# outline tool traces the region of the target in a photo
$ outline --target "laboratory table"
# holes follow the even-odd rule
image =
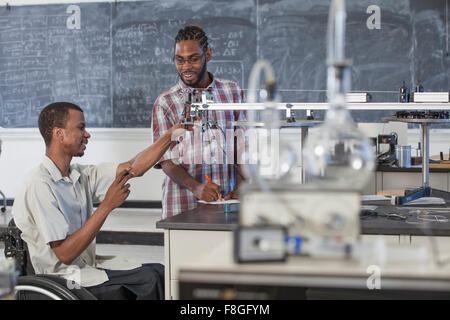
[[[364,201],[363,206],[377,207],[374,214],[367,213],[361,216],[361,234],[404,235],[427,235],[426,232],[429,232],[436,236],[450,236],[450,222],[430,223],[426,231],[417,224],[412,224],[399,220],[394,217],[387,217],[383,214],[397,213],[401,215],[407,215],[409,211],[433,209],[434,210],[441,210],[438,215],[443,215],[450,219],[450,207],[444,205],[410,206],[393,206],[387,201]],[[188,230],[231,231],[237,227],[238,223],[238,212],[224,213],[223,205],[210,205],[204,204],[195,209],[157,222],[157,228],[168,229]]]
[[[231,257],[233,252],[233,231],[238,225],[238,213],[224,213],[223,205],[206,205],[201,205],[195,209],[157,222],[156,227],[164,230],[166,286],[166,299],[178,299],[178,275],[180,268],[186,265],[201,264],[202,258],[220,246],[223,254]],[[362,242],[367,243],[372,241],[381,235],[388,244],[406,244],[417,245],[429,243],[428,235],[433,235],[442,250],[450,249],[450,222],[443,220],[437,223],[432,222],[417,224],[408,223],[403,220],[397,220],[395,216],[385,217],[386,214],[396,213],[404,216],[413,215],[416,210],[427,210],[431,208],[440,210],[439,215],[450,219],[450,206],[444,205],[432,205],[417,207],[404,206],[400,207],[392,206],[389,201],[368,201],[363,203],[364,208],[375,209],[368,211],[364,210],[361,216],[361,236]]]

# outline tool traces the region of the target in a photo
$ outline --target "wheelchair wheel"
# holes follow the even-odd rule
[[[69,290],[65,285],[65,280],[59,277],[46,275],[35,275],[31,276],[21,276],[17,278],[17,282],[15,288],[15,300],[69,300],[92,299],[96,298],[85,289]],[[79,297],[80,291],[83,296]],[[77,296],[77,290],[79,291]]]

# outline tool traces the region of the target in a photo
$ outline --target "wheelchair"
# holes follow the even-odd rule
[[[53,275],[36,275],[30,261],[26,244],[20,237],[21,232],[17,227],[12,219],[6,227],[0,226],[0,242],[4,242],[5,246],[4,253],[6,258],[11,258],[15,259],[16,273],[20,275],[16,278],[14,289],[14,299],[19,300],[97,300],[95,296],[85,288],[78,288],[70,289],[66,286],[67,282],[64,278]],[[6,210],[6,198],[3,192],[0,191],[0,195],[3,199],[0,211],[4,213]],[[0,155],[1,153],[2,140],[0,140]]]
[[[15,289],[14,299],[19,300],[98,300],[95,296],[84,287],[69,289],[67,286],[67,280],[61,277],[53,275],[36,275],[30,260],[26,244],[20,237],[21,232],[17,227],[12,218],[7,227],[0,227],[0,241],[5,243],[4,255],[8,258],[15,258],[16,271],[19,275],[16,280],[14,291]]]
[[[6,211],[7,201],[5,194],[0,190],[0,195],[2,198],[2,206],[0,207],[0,211],[4,213]],[[1,155],[2,147],[2,141],[0,138],[0,153]]]

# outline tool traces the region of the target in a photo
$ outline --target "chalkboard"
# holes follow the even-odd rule
[[[67,5],[54,5],[13,7],[9,10],[2,8],[0,15],[0,105],[1,127],[37,127],[37,118],[41,109],[50,102],[59,101],[69,101],[80,105],[85,110],[89,124],[108,127],[112,125],[111,90],[111,45],[110,28],[111,20],[109,4],[89,4],[73,6]],[[72,12],[80,9],[80,29],[77,29],[77,21],[71,20]]]
[[[79,104],[85,111],[88,127],[150,127],[154,101],[161,92],[175,84],[178,78],[172,59],[175,37],[178,30],[188,23],[200,24],[207,32],[214,57],[207,67],[216,77],[236,80],[243,88],[247,88],[250,71],[255,61],[260,58],[268,59],[274,68],[281,101],[292,102],[326,102],[326,32],[330,0],[305,1],[293,0],[152,0],[139,2],[83,3],[1,7],[0,12],[0,127],[36,127],[39,110],[52,101],[69,101]],[[448,91],[450,87],[450,58],[448,54],[448,0],[421,1],[417,0],[347,0],[346,56],[352,59],[352,91],[370,92],[374,101],[386,102],[398,100],[398,89],[404,80],[410,88],[420,79],[426,91]],[[356,121],[377,121],[391,112],[385,111],[359,111],[352,114]]]
[[[253,1],[195,1],[156,1],[113,4],[112,32],[113,52],[112,59],[114,92],[113,96],[114,126],[150,126],[153,103],[159,94],[175,84],[178,78],[176,69],[173,62],[174,39],[179,29],[189,23],[199,24],[207,31],[214,58],[208,65],[208,69],[218,78],[228,78],[244,84],[253,64],[256,60],[256,28]]]

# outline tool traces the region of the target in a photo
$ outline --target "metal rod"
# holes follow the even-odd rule
[[[301,171],[301,183],[303,184],[307,183],[306,170],[304,162],[303,150],[308,134],[308,127],[301,127],[301,150],[300,154],[302,170]]]
[[[422,144],[423,148],[422,152],[423,156],[422,161],[422,167],[423,183],[423,187],[429,187],[429,127],[427,124],[423,123],[421,124],[422,128]]]
[[[375,111],[380,110],[443,110],[450,109],[450,103],[392,103],[389,102],[385,103],[347,103],[347,110],[371,110]],[[234,110],[254,110],[256,111],[265,109],[265,103],[211,103],[207,105],[207,110],[225,110],[229,111]],[[288,105],[290,105],[291,110],[329,110],[329,103],[310,103],[304,102],[300,103],[286,102],[282,103],[274,103],[275,107],[280,110],[286,110]]]

